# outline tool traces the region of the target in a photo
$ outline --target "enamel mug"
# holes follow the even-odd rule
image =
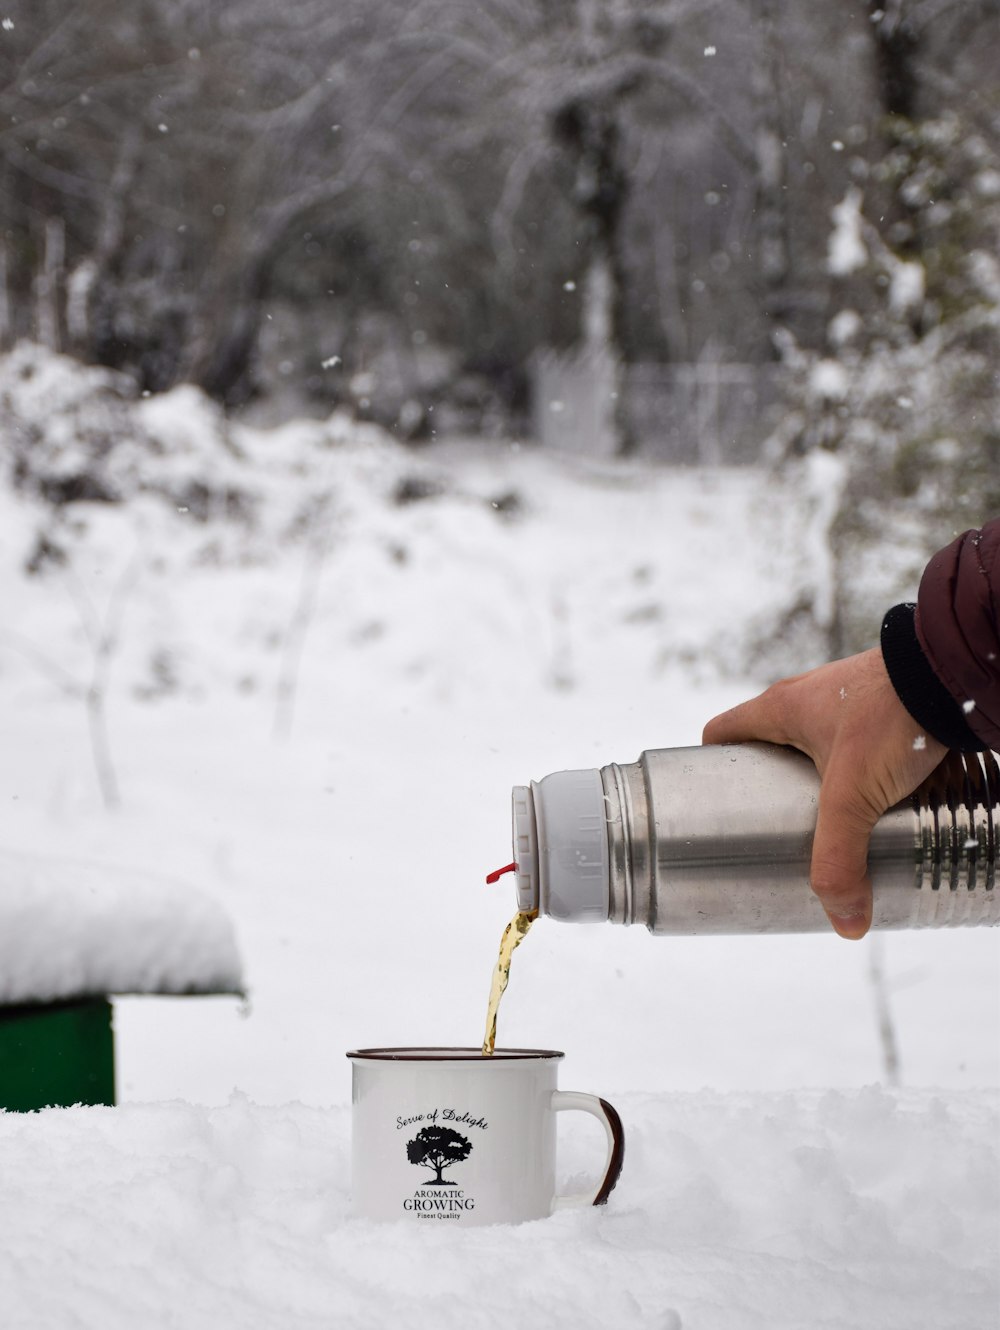
[[[625,1152],[621,1120],[612,1105],[593,1095],[557,1090],[558,1065],[563,1053],[547,1050],[497,1049],[491,1058],[472,1048],[380,1048],[349,1052],[353,1070],[352,1170],[352,1209],[356,1216],[383,1221],[426,1221],[470,1225],[523,1222],[548,1216],[557,1209],[605,1204],[619,1177]],[[597,1182],[591,1190],[573,1195],[556,1195],[556,1113],[575,1109],[596,1116],[606,1130],[606,1152]]]

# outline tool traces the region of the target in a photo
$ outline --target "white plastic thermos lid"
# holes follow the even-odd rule
[[[608,921],[610,905],[609,854],[605,794],[599,770],[595,769],[555,772],[528,786],[516,786],[512,791],[514,857],[517,864],[516,883],[518,906],[521,911],[537,910],[542,914],[564,921]]]

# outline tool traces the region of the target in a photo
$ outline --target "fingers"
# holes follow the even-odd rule
[[[896,695],[878,647],[771,685],[763,694],[714,718],[704,727],[703,742],[710,744],[738,743],[761,740],[795,747],[812,759],[821,781],[809,881],[837,933],[846,938],[861,938],[871,926],[873,900],[866,860],[871,832],[882,813],[913,790],[943,756],[943,746],[923,735]]]
[[[864,936],[871,925],[873,900],[871,883],[867,868],[868,846],[871,832],[878,818],[878,812],[859,803],[856,797],[856,787],[829,772],[821,790],[810,871],[810,886],[820,901],[835,931],[844,938],[857,940]]]
[[[762,740],[782,744],[789,743],[787,728],[781,717],[772,706],[768,691],[757,697],[713,718],[704,727],[702,738],[703,744],[719,744],[749,742]]]

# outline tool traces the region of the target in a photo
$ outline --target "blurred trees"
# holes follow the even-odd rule
[[[145,0],[14,0],[0,26],[0,336],[36,335],[103,364],[129,369],[152,391],[191,379],[228,404],[248,399],[259,382],[258,349],[284,318],[288,371],[309,391],[334,401],[394,357],[403,379],[435,351],[445,380],[474,373],[514,400],[521,370],[538,344],[569,345],[581,337],[587,293],[604,272],[609,335],[628,360],[767,359],[788,343],[827,352],[829,320],[848,303],[874,335],[885,312],[884,270],[831,272],[827,252],[831,209],[856,189],[887,253],[924,264],[928,290],[919,317],[966,302],[957,272],[976,218],[979,167],[948,149],[940,169],[966,174],[948,187],[969,197],[946,225],[915,183],[928,161],[921,127],[945,114],[988,156],[996,147],[997,53],[994,0],[894,0],[872,11],[863,2],[807,8],[782,0],[499,0],[484,7],[451,0]]]
[[[827,649],[841,655],[869,644],[884,606],[913,592],[927,555],[961,531],[1000,511],[1000,7],[995,1],[874,4],[871,16],[879,110],[872,149],[849,159],[851,183],[834,209],[827,263],[832,284],[824,342],[812,348],[786,343],[790,401],[798,406],[784,420],[784,444],[801,454],[822,447],[839,459],[842,493],[830,534],[839,584]],[[887,539],[897,550],[892,561],[884,558]]]

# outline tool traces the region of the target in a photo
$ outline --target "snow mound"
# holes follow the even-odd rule
[[[185,1330],[378,1327],[401,1323],[414,1330],[502,1327],[638,1327],[642,1330],[794,1330],[862,1326],[890,1330],[936,1325],[985,1330],[995,1323],[998,1293],[998,1113],[993,1096],[867,1090],[846,1093],[624,1095],[617,1098],[629,1138],[622,1180],[606,1208],[566,1212],[531,1224],[468,1229],[405,1222],[388,1227],[349,1218],[349,1109],[286,1104],[263,1109],[239,1095],[215,1110],[177,1103],[0,1115],[6,1204],[0,1209],[0,1286],[4,1288],[5,1326],[57,1330],[69,1325],[126,1330],[184,1324]],[[569,1190],[592,1170],[596,1145],[583,1124],[560,1138],[560,1187]]]
[[[221,905],[189,886],[150,875],[93,863],[1,851],[0,856],[0,1002],[15,1004],[103,994],[133,994],[240,993],[243,988],[242,967],[231,922]]]

